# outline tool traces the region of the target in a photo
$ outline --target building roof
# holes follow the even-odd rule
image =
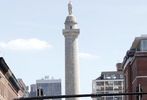
[[[61,79],[39,79],[41,80],[36,80],[36,83],[61,83]]]
[[[106,80],[104,79],[108,80],[119,79],[123,79],[123,72],[119,71],[105,71],[107,72],[102,72],[100,77],[99,77],[95,80]]]
[[[136,51],[140,51],[140,44],[141,40],[147,40],[147,35],[143,35],[139,37],[137,37],[135,38],[130,49],[130,50],[127,51],[122,63],[122,67],[124,68],[125,64],[132,60],[132,58],[136,52]]]

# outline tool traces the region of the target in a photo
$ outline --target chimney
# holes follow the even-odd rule
[[[118,72],[121,71],[123,71],[122,67],[122,63],[117,63],[116,66]]]

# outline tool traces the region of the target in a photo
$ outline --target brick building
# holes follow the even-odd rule
[[[125,56],[123,61],[122,66],[124,70],[124,71],[125,85],[124,83],[125,88],[124,88],[126,93],[129,92],[138,92],[140,91],[147,92],[147,36],[142,36],[140,37],[136,37],[132,44],[131,49],[127,51],[126,56]],[[147,95],[139,96],[131,95],[133,96],[125,96],[125,100],[147,100]]]
[[[20,89],[20,86],[17,80],[12,72],[9,68],[8,66],[2,57],[0,57],[0,100],[14,100],[12,99],[17,98],[23,95],[23,93]]]

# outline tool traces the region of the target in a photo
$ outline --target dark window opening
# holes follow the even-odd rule
[[[70,26],[70,29],[72,29],[72,26]]]

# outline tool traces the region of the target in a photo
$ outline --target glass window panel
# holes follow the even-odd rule
[[[97,85],[104,85],[104,82],[96,82]]]
[[[141,40],[140,50],[143,51],[147,51],[147,40]]]

